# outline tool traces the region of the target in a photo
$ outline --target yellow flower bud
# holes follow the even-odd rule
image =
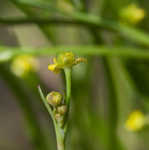
[[[13,61],[11,65],[11,71],[16,75],[20,77],[22,77],[26,75],[31,71],[36,71],[38,67],[38,62],[36,58],[32,56],[28,55],[20,55],[22,56],[17,56]]]
[[[145,11],[142,9],[138,7],[136,6],[138,5],[132,4],[128,6],[127,7],[122,9],[120,13],[120,16],[122,20],[123,21],[130,24],[136,24],[140,22],[145,16]]]
[[[129,115],[129,116],[127,121],[126,122],[125,126],[127,130],[132,131],[137,131],[141,130],[144,126],[145,124],[146,118],[142,112],[138,110],[137,110],[133,112]]]
[[[62,115],[66,115],[65,114],[67,111],[67,106],[66,105],[62,105],[62,106],[57,107],[57,112]]]
[[[55,107],[61,104],[62,100],[62,95],[58,92],[52,91],[54,92],[50,92],[47,96],[46,98],[48,102],[48,103],[54,107]]]

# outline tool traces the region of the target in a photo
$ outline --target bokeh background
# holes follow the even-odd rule
[[[64,45],[70,47],[83,45],[87,47],[91,45],[106,46],[111,53],[113,47],[119,47],[117,51],[125,51],[125,47],[130,47],[147,53],[146,60],[138,52],[137,57],[127,57],[129,54],[124,57],[119,57],[115,55],[100,56],[93,53],[94,56],[85,55],[89,63],[79,65],[73,68],[72,81],[72,96],[69,132],[67,138],[67,149],[76,150],[148,150],[149,144],[148,140],[149,136],[148,123],[140,129],[135,131],[127,130],[126,123],[131,113],[136,110],[140,111],[147,119],[149,111],[149,68],[148,70],[149,59],[148,54],[149,38],[148,34],[149,30],[149,21],[148,17],[149,4],[148,0],[61,0],[0,0],[0,44],[1,50],[5,50],[5,47],[9,47],[9,51],[16,47],[21,48],[26,47],[37,49]],[[54,132],[52,122],[47,113],[41,101],[36,87],[40,84],[46,94],[53,90],[64,92],[65,87],[63,74],[56,75],[48,70],[48,64],[52,63],[52,55],[32,57],[36,65],[29,62],[31,68],[27,69],[25,73],[20,68],[22,61],[29,61],[26,59],[14,63],[18,57],[14,57],[8,61],[0,62],[0,150],[34,150],[32,149],[42,150],[39,145],[44,141],[46,146],[44,150],[52,150],[56,149],[55,133]],[[51,25],[50,23],[45,24],[27,23],[22,22],[18,23],[19,19],[23,18],[36,21],[41,19],[60,18],[60,20],[67,19],[73,22],[73,17],[69,14],[74,13],[78,13],[89,14],[105,19],[105,23],[99,27],[86,25],[88,21],[82,25],[77,25],[77,23],[67,24],[59,24],[59,22]],[[39,136],[34,143],[32,139],[32,133],[35,137]],[[85,20],[90,20],[89,16],[84,17],[80,16]],[[66,13],[61,14],[58,9]],[[35,143],[40,147],[34,147]],[[42,7],[47,5],[48,9]],[[0,57],[3,55],[0,50]],[[33,128],[28,131],[28,127]],[[35,123],[37,128],[33,127]],[[125,32],[122,31],[124,26]],[[19,71],[24,73],[18,73]]]

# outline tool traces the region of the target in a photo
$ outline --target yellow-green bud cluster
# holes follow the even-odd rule
[[[62,127],[64,123],[65,114],[67,113],[67,106],[65,105],[64,105],[57,107],[57,108],[54,115],[55,115],[55,118],[58,123],[59,123],[60,127]]]
[[[65,115],[67,112],[67,106],[64,104],[62,96],[59,92],[57,92],[53,91],[49,93],[46,98],[48,103],[49,104],[51,105],[53,109],[52,108],[54,116],[56,121],[58,122],[61,127],[63,126],[64,122]]]
[[[59,73],[61,70],[62,69],[72,67],[74,65],[76,65],[82,62],[86,62],[86,59],[84,58],[75,58],[75,55],[71,52],[66,52],[62,54],[61,54],[56,58],[55,56],[53,60],[54,63],[49,65],[48,68],[49,70],[55,73]]]

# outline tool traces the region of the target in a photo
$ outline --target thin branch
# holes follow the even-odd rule
[[[97,16],[90,14],[75,11],[73,12],[67,12],[64,10],[58,9],[60,8],[55,8],[54,5],[43,2],[35,2],[22,0],[20,1],[16,0],[12,0],[13,3],[17,3],[25,5],[29,7],[32,7],[39,8],[45,11],[50,12],[56,12],[60,14],[62,16],[69,17],[72,19],[80,22],[80,21],[86,25],[84,26],[91,25],[97,28],[105,28],[108,30],[112,30],[119,33],[123,36],[125,36],[133,41],[137,42],[140,44],[146,45],[149,46],[149,35],[140,30],[133,28],[112,20],[107,20],[98,16]]]
[[[128,58],[147,59],[149,59],[149,51],[144,49],[140,49],[131,47],[117,47],[99,46],[85,46],[81,45],[83,46],[59,46],[43,48],[36,49],[38,48],[32,48],[10,47],[0,46],[0,63],[3,62],[5,62],[9,60],[18,55],[28,54],[36,56],[47,56],[54,55],[58,54],[62,52],[71,51],[75,54],[78,55],[87,55],[94,56],[92,55],[101,56],[118,56]]]
[[[80,21],[64,19],[52,18],[54,19],[48,18],[26,18],[18,17],[16,18],[0,18],[0,25],[5,25],[9,26],[16,25],[27,25],[25,24],[29,25],[32,24],[47,25],[86,25],[86,23]],[[95,26],[91,24],[87,24],[87,25],[92,26],[94,27]]]

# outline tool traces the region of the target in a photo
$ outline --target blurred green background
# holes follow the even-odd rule
[[[56,149],[55,133],[54,132],[52,122],[47,113],[41,101],[36,87],[40,85],[46,94],[53,90],[64,92],[64,82],[63,73],[56,75],[48,70],[48,66],[52,61],[52,56],[62,51],[72,51],[85,56],[89,61],[85,64],[81,64],[73,68],[72,79],[72,96],[70,118],[70,124],[66,142],[66,149],[71,150],[148,150],[149,144],[148,140],[149,136],[148,122],[149,106],[149,54],[148,50],[149,44],[149,10],[149,0],[49,0],[0,0],[0,150],[34,150],[52,150]],[[125,127],[126,121],[129,117],[129,114],[136,110],[141,112],[147,117],[146,126],[138,131],[130,131]],[[26,54],[27,59],[22,57],[18,60],[19,56]],[[29,60],[27,54],[34,55]]]

